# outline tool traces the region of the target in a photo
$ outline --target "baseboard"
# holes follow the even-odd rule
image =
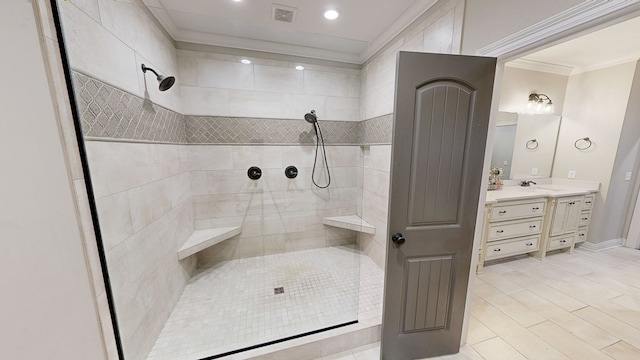
[[[585,250],[593,252],[599,252],[604,250],[623,246],[625,239],[621,238],[613,239],[598,243],[593,243],[586,241],[580,244],[579,248]]]

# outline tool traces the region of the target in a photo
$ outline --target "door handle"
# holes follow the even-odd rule
[[[401,233],[396,233],[392,235],[392,240],[396,245],[400,246],[404,244],[406,240]]]

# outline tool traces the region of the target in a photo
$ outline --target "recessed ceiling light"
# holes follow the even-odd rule
[[[242,0],[232,0],[235,2],[242,2]]]
[[[299,65],[294,68],[297,70],[303,70],[305,69],[304,66]]]
[[[333,20],[337,19],[340,15],[340,14],[339,10],[335,9],[327,9],[323,11],[323,13],[324,17],[329,20]]]
[[[245,64],[251,64],[251,61],[247,59],[243,59],[239,61],[242,63]]]

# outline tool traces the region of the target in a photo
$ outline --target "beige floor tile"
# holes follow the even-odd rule
[[[513,319],[524,327],[528,327],[546,321],[546,318],[533,311],[510,296],[504,295],[497,296],[491,297],[486,301]]]
[[[564,309],[568,311],[573,311],[587,306],[587,304],[581,302],[566,294],[546,285],[546,284],[531,286],[528,290],[533,293]]]
[[[607,332],[621,339],[635,347],[640,348],[640,331],[634,327],[619,320],[592,307],[587,307],[574,312],[574,314],[580,317]]]
[[[528,291],[515,294],[511,296],[564,329],[597,349],[601,349],[611,345],[621,340],[575,315]]]
[[[469,328],[467,338],[467,343],[472,345],[489,339],[497,336],[496,334],[478,320],[475,316],[471,315],[470,317]]]
[[[597,349],[592,347],[587,343],[555,324],[549,321],[547,321],[540,324],[535,325],[529,328],[529,330],[553,346],[571,359],[580,360],[584,359],[595,360],[611,360],[610,357],[602,353]]]
[[[584,275],[593,272],[593,264],[582,257],[578,257],[574,256],[576,254],[568,253],[559,253],[547,257],[545,261],[569,273],[576,275]]]
[[[480,279],[502,292],[508,294],[524,290],[523,287],[515,283],[504,277],[501,273],[485,272],[486,273],[476,276]]]
[[[358,348],[352,350],[352,353],[355,359],[356,360],[380,360],[380,342],[362,347]]]
[[[472,315],[476,316],[481,322],[519,352],[529,359],[534,360],[569,359],[536,335],[532,333],[505,314],[500,311],[490,304],[480,304],[472,310]],[[475,346],[473,347],[478,350]]]
[[[548,283],[549,286],[586,304],[590,305],[601,301],[604,299],[610,299],[622,295],[622,293],[600,285],[594,282],[576,276],[570,279],[554,281]]]
[[[476,277],[473,287],[472,291],[474,295],[480,298],[485,299],[495,296],[500,295],[504,293],[486,282]]]
[[[510,345],[500,338],[493,338],[480,343],[474,345],[473,347],[484,359],[489,360],[525,360],[527,359]]]
[[[627,305],[632,306],[636,306],[636,308],[631,308],[612,300],[604,300],[593,305],[593,307],[605,313],[638,329],[640,329],[640,312],[637,308],[637,303],[630,301],[628,297],[623,297],[620,301],[624,302],[626,298]]]
[[[621,296],[610,300],[613,302],[620,305],[632,310],[640,312],[640,297],[636,297],[627,295],[623,295]]]
[[[623,341],[621,341],[602,350],[603,352],[607,354],[612,358],[616,360],[635,360],[640,359],[640,349],[637,348]]]
[[[613,278],[599,273],[592,273],[581,277],[585,279],[599,284],[600,285],[613,289],[618,292],[640,299],[640,288],[628,285]]]
[[[343,352],[331,355],[325,356],[317,360],[355,360],[355,358],[351,351],[346,351],[344,352]]]

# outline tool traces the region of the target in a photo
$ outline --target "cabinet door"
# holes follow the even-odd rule
[[[573,232],[577,230],[581,214],[582,208],[582,199],[577,199],[569,199],[567,209],[565,224],[564,228],[564,232]]]
[[[564,227],[566,214],[569,206],[569,199],[557,199],[556,202],[553,214],[552,222],[550,232],[550,236],[561,234],[564,232]]]

